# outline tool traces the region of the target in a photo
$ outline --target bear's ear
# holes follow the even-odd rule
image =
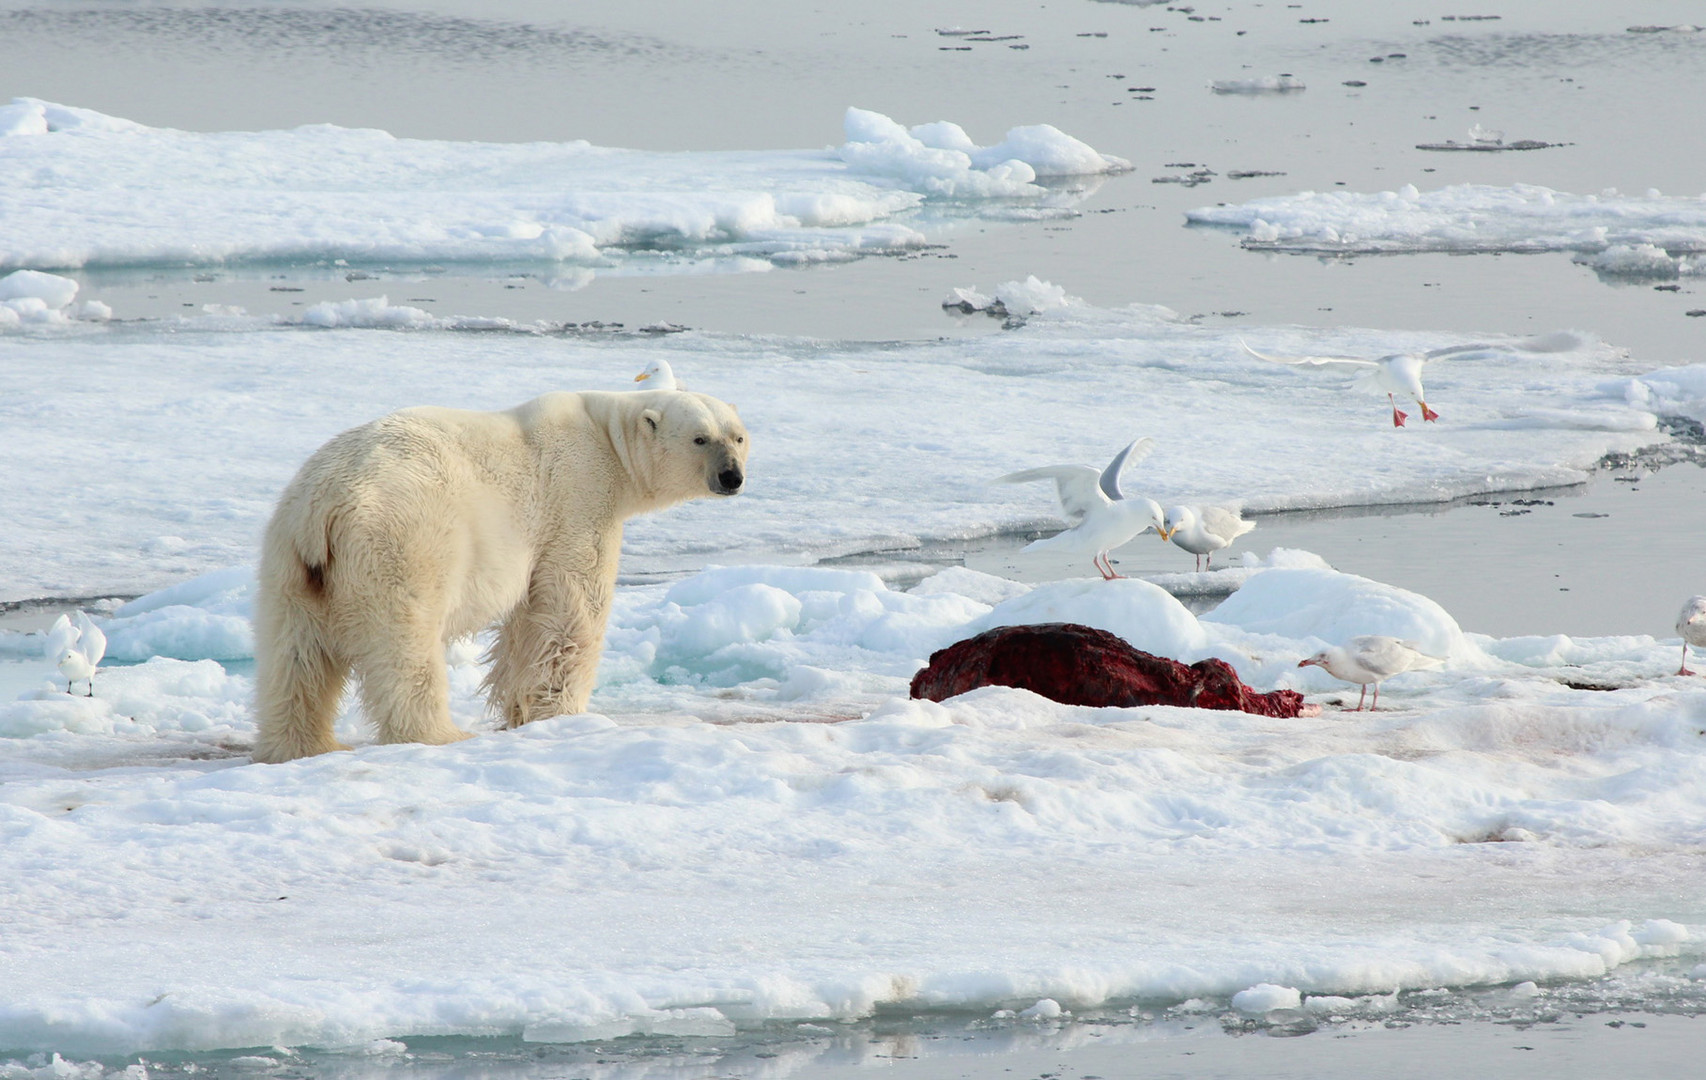
[[[642,414],[642,418],[649,426],[649,430],[654,433],[657,431],[659,422],[661,418],[661,413],[654,409],[646,409]]]

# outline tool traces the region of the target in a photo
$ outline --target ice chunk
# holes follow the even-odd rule
[[[1270,983],[1260,983],[1233,995],[1231,1005],[1240,1011],[1252,1014],[1263,1014],[1280,1009],[1299,1009],[1302,1004],[1302,995],[1298,989]]]

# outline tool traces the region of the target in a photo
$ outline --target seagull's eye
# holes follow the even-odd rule
[[[702,436],[697,436],[694,441],[696,445],[705,445],[707,441],[706,437]]]

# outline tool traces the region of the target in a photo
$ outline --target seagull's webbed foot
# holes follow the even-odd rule
[[[1424,403],[1420,403],[1422,406],[1422,413],[1424,421],[1437,421],[1440,415],[1435,411],[1431,409]]]

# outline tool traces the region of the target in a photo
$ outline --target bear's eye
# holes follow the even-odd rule
[[[738,436],[734,439],[737,444],[744,444],[744,436]]]
[[[696,445],[705,445],[707,441],[706,437],[702,436],[697,436],[694,441]]]

